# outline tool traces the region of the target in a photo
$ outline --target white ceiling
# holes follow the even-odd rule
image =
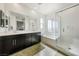
[[[71,5],[76,4],[74,3],[22,3],[24,4],[20,4],[26,7],[27,9],[27,7],[32,10],[41,14],[45,14],[44,15],[52,13],[58,11],[56,10],[60,10]]]

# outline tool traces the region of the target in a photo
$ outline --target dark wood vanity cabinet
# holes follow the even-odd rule
[[[29,33],[27,34],[20,34],[16,35],[4,36],[0,37],[0,55],[4,55],[2,56],[7,55],[9,55],[20,50],[33,45],[34,44],[35,44],[41,41],[41,36],[37,34],[40,34],[38,33]]]

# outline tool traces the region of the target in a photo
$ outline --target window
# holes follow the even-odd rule
[[[40,19],[41,31],[43,29],[43,25],[44,23],[42,18]]]
[[[52,39],[56,40],[56,38],[58,38],[60,33],[59,32],[59,28],[60,30],[59,25],[59,21],[54,18],[46,17],[45,18],[41,18],[40,21],[41,29],[42,35]]]
[[[50,20],[48,20],[48,32],[51,32],[52,30],[52,21]]]

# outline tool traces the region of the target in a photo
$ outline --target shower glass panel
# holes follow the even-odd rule
[[[57,41],[57,46],[61,47],[62,48],[68,52],[73,53],[71,54],[79,55],[79,25],[78,27],[79,23],[79,15],[78,17],[79,13],[79,6],[74,6],[76,7],[71,8],[59,13],[58,14],[60,18],[59,17],[60,21],[60,36],[58,40]]]

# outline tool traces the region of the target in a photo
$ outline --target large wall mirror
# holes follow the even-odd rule
[[[7,30],[8,32],[9,28],[9,22],[10,24],[9,20],[10,22],[10,17],[7,15],[1,10],[0,11],[0,32],[3,32]]]
[[[17,14],[15,15],[16,19],[16,30],[20,31],[24,31],[25,29],[25,17],[24,16],[20,14]]]
[[[18,31],[25,31],[25,15],[15,12],[11,11],[9,11],[10,15],[10,19],[11,17],[10,22],[10,30],[15,31],[15,32]],[[7,22],[7,21],[6,20],[6,22]]]
[[[25,19],[23,18],[21,19],[17,18],[16,23],[17,28],[15,29],[20,30],[25,30]]]

